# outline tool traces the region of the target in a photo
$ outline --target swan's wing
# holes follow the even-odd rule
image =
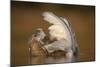
[[[45,12],[43,13],[44,19],[44,20],[51,24],[56,25],[62,25],[60,26],[64,27],[65,30],[64,31],[66,32],[67,36],[68,43],[69,41],[71,46],[72,44],[72,48],[74,52],[77,46],[76,37],[75,38],[75,33],[72,29],[71,24],[67,21],[68,20],[62,17],[59,17],[54,14],[51,12]],[[59,30],[58,29],[58,31],[59,31]],[[63,36],[63,35],[62,34],[62,36]]]
[[[73,46],[72,44],[72,49],[77,56],[79,55],[79,48],[76,40],[76,36],[74,30],[73,31],[71,23],[68,23],[67,19],[61,17],[62,21],[64,21],[66,25],[70,32],[72,42]]]
[[[70,29],[69,22],[68,24],[67,20],[64,19],[64,18],[56,16],[56,15],[51,12],[44,12],[43,15],[44,16],[44,20],[51,24],[54,24],[49,27],[52,27],[53,25],[57,26],[55,25],[61,25],[58,27],[64,27],[62,28],[61,29],[65,28],[64,29],[64,30],[67,36],[66,38],[68,41],[68,43],[69,41],[71,46],[72,44],[72,39],[71,41],[72,37],[71,33],[69,29]],[[58,31],[59,33],[59,29],[57,29]],[[62,34],[61,36],[63,36]],[[66,22],[65,23],[65,21],[66,21]]]
[[[68,45],[66,45],[67,40],[57,40],[59,41],[54,41],[54,42],[44,46],[47,50],[50,54],[51,53],[58,50],[61,50],[66,52],[67,48],[68,50],[70,46]]]
[[[41,15],[44,17],[43,19],[51,24],[62,24],[58,22],[60,22],[60,21],[58,17],[54,14],[51,12],[45,12]]]

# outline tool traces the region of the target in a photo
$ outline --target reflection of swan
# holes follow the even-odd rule
[[[53,24],[47,29],[49,30],[50,38],[51,40],[55,39],[58,40],[54,42],[46,45],[45,47],[49,53],[53,52],[57,50],[62,50],[68,52],[66,54],[69,58],[73,57],[74,54],[77,54],[77,48],[78,50],[77,44],[75,38],[75,34],[72,30],[71,26],[65,18],[59,17],[54,14],[51,12],[45,12],[43,13],[44,19],[44,20],[51,24]]]
[[[30,60],[30,64],[49,64],[54,63],[52,64],[57,63],[64,63],[75,62],[74,60],[74,56],[72,59],[62,56],[64,57],[58,57],[60,58],[56,57],[58,58],[53,57],[49,56],[51,57],[38,56],[34,57],[31,57]]]

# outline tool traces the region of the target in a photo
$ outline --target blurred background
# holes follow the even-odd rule
[[[54,13],[58,16],[60,16],[65,17],[68,21],[68,22],[72,24],[72,28],[73,28],[76,34],[76,36],[80,51],[80,62],[89,61],[94,61],[95,59],[95,7],[93,6],[87,6],[77,5],[61,4],[54,4],[44,3],[28,2],[11,1],[11,64],[14,65],[19,65],[36,64],[40,64],[44,63],[44,57],[35,59],[34,58],[31,64],[28,48],[28,40],[29,38],[35,30],[37,28],[43,28],[46,33],[48,32],[47,27],[48,29],[49,24],[44,21],[42,15],[43,12],[46,11],[50,11]]]

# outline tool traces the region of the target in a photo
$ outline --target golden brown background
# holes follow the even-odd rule
[[[78,61],[94,61],[95,59],[95,7],[93,6],[88,6],[76,5],[72,5],[56,4],[42,3],[22,2],[12,1],[11,4],[11,64],[14,65],[25,65],[30,64],[30,58],[28,50],[28,40],[32,33],[36,28],[41,27],[47,32],[48,24],[47,22],[46,24],[41,15],[44,11],[50,11],[56,14],[56,15],[65,17],[71,23],[74,30],[76,34],[77,40],[79,46],[80,52],[80,60]],[[41,58],[40,57],[39,62],[42,63],[43,58]],[[38,61],[35,62],[38,63]]]

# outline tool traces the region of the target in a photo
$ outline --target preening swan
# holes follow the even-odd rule
[[[53,41],[53,42],[49,43],[50,42],[46,43],[42,40],[46,38],[44,37],[47,37],[45,33],[42,28],[38,28],[35,33],[33,33],[29,42],[31,44],[30,49],[31,53],[35,55],[42,55],[46,56],[51,54],[53,53],[57,53],[57,51],[60,52],[58,51],[64,52],[67,57],[69,58],[73,58],[74,55],[78,54],[78,49],[77,42],[75,37],[75,33],[72,29],[71,24],[67,21],[68,20],[62,17],[56,16],[54,13],[50,12],[43,12],[42,17],[43,15],[43,19],[45,22],[43,23],[46,23],[53,24],[48,27],[50,37],[49,35],[49,41]],[[52,40],[56,40],[54,41]]]

